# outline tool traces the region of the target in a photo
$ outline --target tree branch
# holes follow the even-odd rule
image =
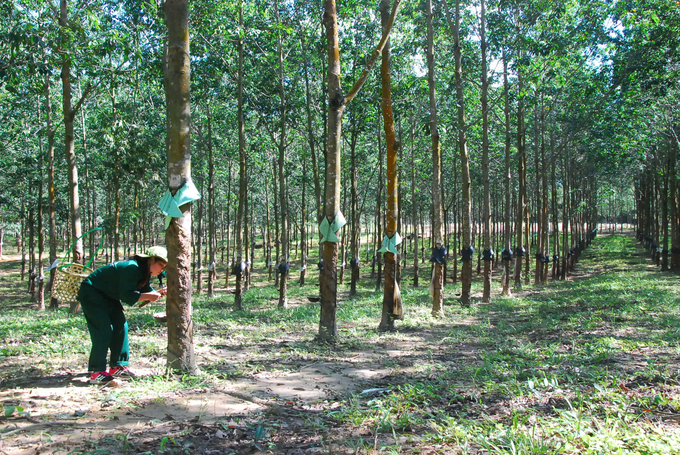
[[[397,15],[401,0],[394,0],[393,6],[390,15],[387,25],[384,30],[381,39],[376,48],[371,55],[366,65],[359,78],[349,92],[345,97],[345,104],[350,102],[356,95],[366,81],[370,72],[381,54],[384,47],[389,37]]]

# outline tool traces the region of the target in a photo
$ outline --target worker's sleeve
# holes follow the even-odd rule
[[[138,302],[141,295],[140,291],[136,289],[137,283],[140,278],[140,273],[139,268],[135,263],[118,268],[117,273],[120,299],[124,304],[132,305]]]

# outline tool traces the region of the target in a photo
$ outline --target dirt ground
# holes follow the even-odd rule
[[[387,381],[394,382],[390,365],[409,365],[424,350],[437,349],[437,342],[445,337],[447,328],[437,325],[413,334],[403,333],[399,342],[375,346],[373,350],[343,350],[340,355],[322,360],[286,360],[267,363],[268,351],[284,349],[294,340],[284,335],[259,348],[259,354],[254,356],[250,349],[230,349],[225,346],[196,345],[196,355],[199,366],[209,359],[214,365],[216,357],[227,371],[230,365],[255,358],[263,367],[246,376],[180,390],[137,394],[134,381],[117,381],[106,386],[89,385],[83,359],[70,359],[54,368],[52,375],[44,376],[26,364],[36,360],[28,357],[0,357],[0,402],[5,406],[21,406],[31,417],[0,417],[0,452],[7,455],[91,453],[233,453],[238,454],[261,453],[298,454],[329,453],[357,453],[358,449],[348,450],[346,442],[354,440],[376,448],[395,443],[406,444],[405,440],[395,442],[391,435],[373,435],[370,430],[349,431],[335,426],[321,412],[340,407],[338,401],[352,393],[379,395],[386,392]],[[139,359],[134,371],[141,376],[157,374],[163,369],[163,359]],[[4,256],[1,262],[14,262],[10,272],[0,270],[0,282],[20,273],[20,258]],[[24,298],[20,288],[14,294],[2,296],[5,304]],[[474,356],[474,350],[457,352],[459,357]]]
[[[272,338],[246,346],[215,341],[221,334],[202,334],[195,342],[196,364],[218,366],[194,386],[169,390],[157,385],[137,387],[134,382],[120,382],[104,387],[88,385],[83,358],[58,359],[49,374],[31,364],[35,358],[0,355],[0,402],[5,406],[21,406],[31,417],[0,417],[0,453],[7,455],[106,453],[113,454],[155,454],[159,453],[206,454],[334,454],[383,453],[391,447],[399,447],[398,453],[447,454],[454,453],[442,446],[414,445],[409,438],[363,426],[340,426],[328,415],[340,410],[343,402],[353,393],[375,398],[389,392],[387,387],[411,381],[428,381],[435,373],[419,373],[418,367],[424,360],[454,368],[481,363],[481,352],[489,347],[466,342],[451,344],[446,340],[451,332],[486,325],[492,330],[498,316],[488,311],[479,311],[479,317],[449,319],[415,328],[401,327],[395,336],[370,346],[348,342],[322,356],[313,357],[280,355],[294,349],[305,337],[298,333],[278,333]],[[552,412],[565,399],[547,394],[540,400],[524,398],[512,404],[492,396],[476,401],[436,403],[454,415],[463,407],[466,413],[507,418],[513,406],[532,407],[538,412]],[[644,369],[647,353],[640,351],[610,359],[612,368],[621,369],[622,377],[635,378],[637,371]],[[134,372],[143,376],[163,375],[165,358],[161,355],[157,358],[140,358]],[[25,295],[22,288],[3,292],[3,307],[18,307]],[[19,257],[3,257],[2,262],[12,261],[15,266],[0,268],[0,288],[7,281],[8,273],[19,274]],[[644,389],[635,379],[620,386],[630,394],[643,393]],[[671,351],[662,354],[671,370],[680,372],[680,363]],[[576,270],[572,277],[578,279],[615,270],[593,270]],[[675,385],[653,384],[658,393],[675,393]],[[248,365],[250,369],[242,374],[233,375],[234,365]],[[19,343],[23,340],[4,340],[0,344]],[[528,339],[552,334],[527,334]],[[475,295],[476,305],[481,307],[481,295]],[[158,346],[166,346],[166,339],[158,339]],[[470,389],[458,395],[470,397]],[[470,454],[487,452],[468,449]],[[291,300],[292,307],[304,303]],[[131,332],[131,340],[140,335]]]

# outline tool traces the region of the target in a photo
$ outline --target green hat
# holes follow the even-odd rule
[[[168,261],[168,256],[166,248],[161,246],[153,246],[148,248],[145,254],[138,254],[138,256],[143,257],[152,257],[160,259],[167,263]]]

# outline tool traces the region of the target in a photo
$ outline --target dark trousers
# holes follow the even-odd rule
[[[92,343],[88,366],[88,370],[92,372],[106,371],[107,353],[110,349],[110,366],[128,366],[129,356],[128,331],[128,324],[126,320],[121,302],[107,297],[88,283],[82,283],[78,296],[88,327]]]

